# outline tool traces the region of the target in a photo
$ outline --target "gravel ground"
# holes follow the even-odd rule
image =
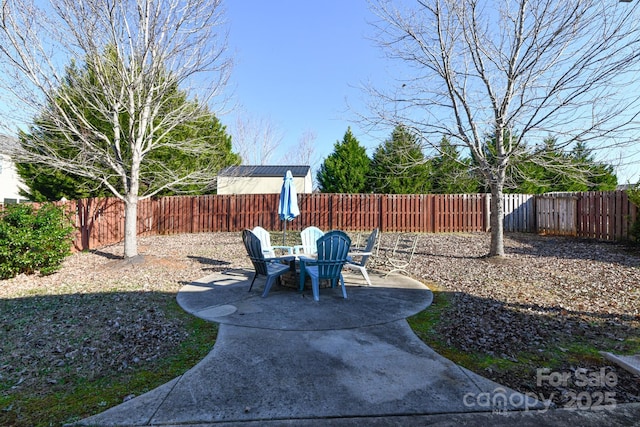
[[[523,354],[529,355],[519,372],[487,368],[480,374],[521,391],[539,394],[565,406],[582,391],[613,392],[617,403],[640,401],[640,379],[608,363],[596,355],[588,360],[571,360],[571,342],[586,343],[604,350],[622,353],[629,350],[629,343],[638,343],[640,320],[640,255],[616,244],[522,234],[508,235],[505,240],[507,257],[499,261],[484,257],[489,248],[489,236],[485,234],[421,234],[410,274],[450,298],[452,303],[445,311],[446,319],[435,332],[445,345],[458,352],[490,356],[519,364]],[[0,393],[9,394],[17,390],[47,393],[64,383],[67,376],[76,375],[91,379],[107,375],[113,370],[134,369],[165,355],[189,334],[181,321],[168,314],[168,306],[174,305],[175,295],[184,284],[214,272],[236,267],[250,267],[239,233],[213,233],[139,238],[139,252],[145,256],[145,263],[122,263],[122,245],[115,245],[92,252],[77,253],[67,259],[59,273],[45,277],[23,275],[0,282],[0,330],[4,334],[0,344]],[[536,370],[550,365],[575,375],[581,368],[588,374],[604,372],[616,374],[616,384],[593,383],[585,389],[571,382],[552,385],[547,381],[537,384]],[[549,360],[534,357],[560,353],[560,363]],[[389,246],[393,236],[384,233],[381,246]],[[380,257],[371,259],[371,269],[380,266]]]

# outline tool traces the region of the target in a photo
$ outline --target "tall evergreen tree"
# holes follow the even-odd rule
[[[469,158],[462,158],[456,146],[453,145],[448,138],[443,137],[440,144],[439,151],[439,155],[431,160],[431,177],[432,193],[441,194],[458,194],[473,193],[477,192],[480,186],[480,182],[478,178],[473,176],[471,162]]]
[[[317,174],[317,179],[321,193],[361,193],[366,191],[367,185],[367,178],[371,160],[366,154],[366,150],[353,135],[349,127],[344,136],[342,141],[337,141],[334,145],[334,151],[324,161]]]
[[[371,164],[371,173],[369,183],[369,190],[377,193],[400,194],[422,194],[431,192],[430,173],[430,167],[415,136],[406,127],[399,125],[394,130],[390,138],[376,148]]]
[[[509,175],[514,185],[508,192],[532,194],[540,194],[549,192],[594,191],[610,191],[615,189],[617,185],[617,178],[611,165],[604,164],[596,161],[587,147],[579,141],[568,154],[557,147],[555,138],[549,137],[544,140],[543,147],[537,150],[526,150],[520,154],[520,159],[509,168]]]
[[[596,161],[590,149],[582,142],[578,142],[574,147],[571,153],[571,157],[574,163],[582,170],[586,187],[585,191],[612,191],[616,189],[618,183],[617,176],[615,175],[613,166],[611,165]]]

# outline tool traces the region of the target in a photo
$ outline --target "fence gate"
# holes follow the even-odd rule
[[[568,235],[577,236],[577,202],[578,198],[575,194],[567,193],[551,193],[548,195],[542,195],[537,197],[537,224],[538,232],[542,234]]]

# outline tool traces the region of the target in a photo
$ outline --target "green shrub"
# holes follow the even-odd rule
[[[62,262],[71,252],[71,237],[74,229],[62,208],[49,203],[35,209],[31,204],[16,204],[7,206],[0,214],[0,279],[12,278],[21,273],[32,274],[38,272],[43,275],[50,275],[59,269]]]

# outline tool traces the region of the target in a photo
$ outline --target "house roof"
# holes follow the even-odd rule
[[[293,166],[289,165],[243,165],[241,166],[233,166],[222,169],[218,174],[219,176],[232,177],[284,177],[287,171],[289,169],[294,177],[304,177],[310,172],[310,166],[297,165]]]

